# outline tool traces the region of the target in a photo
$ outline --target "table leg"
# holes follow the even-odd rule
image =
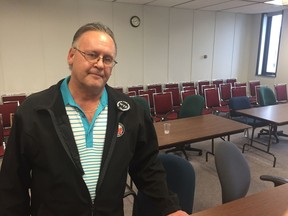
[[[254,140],[254,133],[255,129],[253,126],[251,139],[250,143],[246,143],[244,144],[242,149],[242,153],[244,153],[245,149],[246,145],[247,146],[254,148],[258,150],[266,153],[272,156],[273,156],[273,167],[277,166],[276,165],[276,159],[275,155],[270,152],[270,146],[272,142],[272,135],[273,125],[269,124],[269,137],[268,144],[264,144],[264,143],[257,140]],[[253,145],[253,142],[256,142],[263,145],[267,146],[267,150],[265,150]]]

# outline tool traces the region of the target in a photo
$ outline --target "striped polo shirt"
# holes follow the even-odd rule
[[[83,178],[85,182],[90,193],[91,198],[93,202],[96,195],[96,188],[100,170],[103,150],[105,138],[107,122],[108,110],[108,94],[105,88],[101,97],[99,105],[96,111],[90,124],[83,111],[75,102],[72,96],[68,87],[68,83],[70,79],[70,75],[62,82],[61,87],[61,91],[65,106],[66,110],[72,129],[73,133],[80,157],[80,159],[84,172]]]

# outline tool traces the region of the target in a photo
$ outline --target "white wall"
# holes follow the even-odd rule
[[[118,45],[118,53],[117,60],[119,64],[115,66],[112,77],[109,82],[112,86],[125,86],[141,84],[189,81],[194,80],[235,77],[243,81],[254,78],[261,17],[259,16],[175,9],[126,4],[121,4],[91,0],[0,0],[0,95],[24,92],[29,93],[41,90],[48,87],[70,73],[67,66],[66,57],[74,33],[79,26],[88,22],[100,21],[111,27],[115,34]],[[288,81],[285,75],[287,64],[284,56],[287,56],[287,26],[288,22],[286,11],[282,36],[282,46],[280,51],[278,76],[275,80]],[[141,25],[137,28],[131,28],[129,18],[134,15],[138,15],[141,19]],[[205,54],[208,58],[204,59]]]

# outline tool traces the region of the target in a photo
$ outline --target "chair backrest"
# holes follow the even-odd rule
[[[163,85],[165,86],[163,87],[168,88],[179,88],[179,84],[177,83],[167,83]]]
[[[204,92],[202,90],[202,86],[205,85],[209,85],[210,83],[210,81],[206,80],[201,80],[197,82],[198,92],[198,94],[203,95]]]
[[[260,106],[264,106],[273,105],[277,103],[276,98],[272,89],[266,86],[263,86],[259,88],[259,102]]]
[[[183,90],[181,91],[181,95],[182,103],[183,103],[187,96],[194,95],[198,94],[197,93],[197,92],[196,88],[192,88],[194,89],[187,90]]]
[[[0,146],[3,144],[4,140],[4,129],[3,124],[2,115],[0,112]]]
[[[166,172],[167,185],[170,190],[178,195],[180,205],[182,210],[191,215],[193,208],[195,185],[195,172],[193,167],[190,162],[179,156],[171,154],[159,154],[158,158],[159,158],[163,165]],[[160,216],[162,215],[159,211],[155,204],[151,200],[151,199],[139,191],[134,202],[133,215],[136,216]]]
[[[155,89],[156,91],[156,93],[161,93],[163,90],[162,84],[148,84],[147,87],[147,89]]]
[[[161,93],[154,93],[153,95],[154,107],[154,111],[155,115],[164,115],[172,111],[173,111],[173,104],[172,93],[170,92],[165,92]]]
[[[229,100],[232,96],[231,92],[232,84],[230,83],[223,83],[219,85],[220,96],[223,101]]]
[[[163,92],[171,92],[172,94],[173,106],[180,106],[181,104],[181,97],[180,93],[179,88],[168,88],[163,90],[165,91]]]
[[[183,82],[181,83],[182,89],[185,87],[196,87],[195,84],[195,82],[191,81],[189,82]]]
[[[2,119],[4,128],[13,126],[10,124],[12,123],[11,120],[12,115],[16,112],[17,109],[19,104],[18,101],[14,101],[12,102],[8,102],[1,104],[0,105],[0,112],[2,115]]]
[[[137,95],[136,91],[128,91],[126,94],[131,97],[136,96]]]
[[[144,86],[142,85],[138,85],[140,86],[130,86],[126,89],[128,89],[128,92],[135,91],[137,96],[138,94],[139,96],[139,90],[143,90],[144,88]]]
[[[231,93],[232,97],[247,96],[246,87],[247,86],[234,86],[233,88],[232,86]]]
[[[287,102],[288,98],[287,93],[287,84],[285,83],[281,84],[275,84],[274,87],[275,94],[277,102]]]
[[[204,97],[200,95],[190,95],[192,96],[187,96],[183,102],[181,107],[180,110],[179,114],[179,118],[191,117],[201,115],[204,108],[204,103],[205,105],[204,98]]]
[[[246,88],[247,84],[246,82],[235,82],[234,85],[235,87],[244,86],[245,86]]]
[[[216,87],[219,87],[220,84],[224,83],[224,80],[222,79],[215,79],[214,81],[213,79],[211,83],[216,85]]]
[[[260,85],[260,81],[258,80],[253,80],[248,82],[249,84],[250,97],[251,96],[256,96],[256,91],[255,87]]]
[[[241,115],[236,113],[235,111],[243,109],[246,109],[251,108],[251,104],[249,98],[246,96],[241,96],[239,97],[233,97],[229,100],[230,116],[233,117],[241,116]]]
[[[218,88],[208,88],[204,90],[204,95],[206,109],[207,108],[217,107],[221,106],[219,90]]]
[[[211,84],[207,85],[202,85],[202,95],[206,94],[205,93],[205,91],[206,89],[217,88],[216,85],[217,84]]]
[[[226,203],[243,197],[246,195],[249,189],[251,179],[250,170],[247,162],[245,158],[241,152],[236,145],[229,141],[225,141],[216,145],[215,150],[215,162],[216,168],[220,182],[221,186],[222,196],[222,203]]]
[[[183,86],[182,89],[184,91],[191,90],[195,90],[197,93],[197,88],[192,86]]]
[[[153,94],[156,93],[156,89],[149,89],[147,90],[139,90],[139,93],[140,95],[147,94],[149,95],[149,102],[150,108],[153,108],[154,107]]]
[[[148,94],[147,96],[146,94],[147,98],[144,98],[142,94],[142,96],[139,95],[139,96],[132,97],[133,100],[138,104],[143,107],[143,108],[150,117],[151,115],[150,108],[148,102],[149,98],[148,100]]]
[[[3,146],[4,140],[4,131],[2,119],[2,115],[0,112],[0,157],[3,157],[4,155],[4,144]]]
[[[3,103],[8,102],[13,102],[17,101],[19,106],[26,98],[27,97],[26,94],[17,94],[15,95],[2,95],[1,98],[2,96],[2,101]]]
[[[237,81],[237,79],[235,78],[228,78],[227,80],[226,78],[226,83],[231,83],[231,86],[234,86],[234,83],[238,82]]]

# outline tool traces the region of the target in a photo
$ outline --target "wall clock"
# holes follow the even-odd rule
[[[139,17],[137,16],[132,16],[130,19],[130,23],[133,27],[137,27],[140,25],[140,21],[141,22]]]

